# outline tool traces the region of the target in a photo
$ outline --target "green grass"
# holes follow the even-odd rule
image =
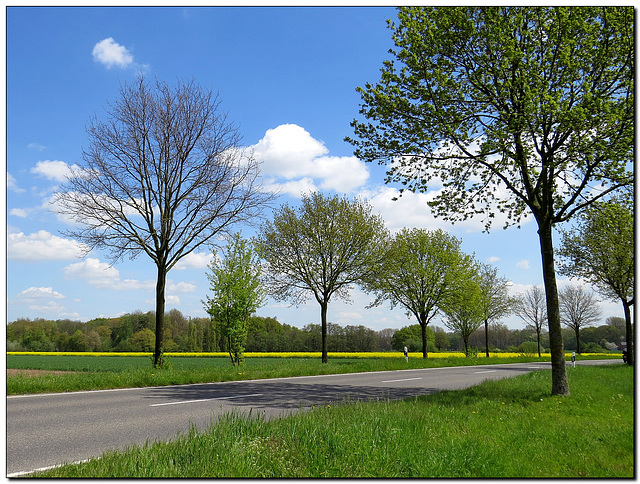
[[[397,358],[353,358],[329,359],[328,364],[322,364],[319,359],[301,358],[247,358],[240,367],[233,367],[228,358],[184,357],[170,358],[172,369],[154,370],[148,357],[140,356],[135,357],[44,355],[6,355],[7,368],[71,371],[75,373],[63,374],[53,374],[35,377],[20,375],[7,377],[7,394],[48,393],[100,389],[157,386],[207,382],[240,380],[341,373],[484,364],[515,363],[541,360],[535,358],[462,358],[458,357],[442,358],[410,358],[408,363],[401,356]]]
[[[471,478],[565,478],[582,477],[613,478],[634,476],[633,369],[625,364],[569,368],[571,395],[567,397],[549,397],[550,371],[537,371],[506,380],[490,381],[466,390],[444,392],[396,402],[348,403],[321,407],[276,420],[228,414],[206,431],[192,429],[172,442],[159,442],[133,447],[124,452],[109,452],[84,464],[69,465],[38,474],[43,477],[153,477],[294,478],[341,477],[408,478],[431,477]]]

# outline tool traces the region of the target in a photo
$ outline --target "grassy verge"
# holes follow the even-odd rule
[[[158,386],[209,382],[258,379],[310,375],[359,372],[468,365],[511,363],[549,360],[548,358],[518,357],[465,358],[461,357],[435,358],[410,358],[408,364],[403,357],[391,358],[333,358],[326,364],[322,364],[319,359],[307,358],[247,358],[241,367],[232,367],[228,358],[200,357],[175,357],[170,359],[171,369],[156,370],[152,368],[148,356],[117,356],[8,354],[6,360],[8,369],[31,369],[70,372],[35,376],[7,374],[7,395],[35,393],[45,393],[133,387]]]
[[[205,431],[191,430],[174,441],[133,447],[124,452],[105,453],[102,457],[83,464],[63,466],[39,475],[45,477],[222,477],[229,478],[284,477],[303,478],[332,477],[392,477],[513,478],[634,477],[633,369],[624,364],[573,368],[568,372],[572,394],[568,397],[549,397],[549,371],[539,371],[506,380],[490,381],[466,390],[449,391],[398,402],[354,403],[320,408],[276,420],[228,415]]]

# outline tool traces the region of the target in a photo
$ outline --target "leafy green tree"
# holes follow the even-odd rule
[[[86,244],[87,249],[105,248],[114,262],[126,256],[135,257],[144,252],[154,263],[157,270],[155,324],[156,343],[153,361],[155,367],[161,366],[163,350],[166,278],[169,271],[183,258],[198,248],[210,245],[217,237],[230,233],[232,226],[253,221],[272,196],[259,188],[259,164],[241,146],[238,131],[220,110],[217,96],[193,83],[179,83],[175,88],[157,80],[154,86],[140,76],[133,84],[122,87],[119,100],[110,105],[106,121],[91,120],[88,126],[89,148],[83,154],[84,165],[73,170],[68,181],[56,195],[56,210],[69,216],[79,224],[67,234]]]
[[[406,345],[410,352],[419,351],[423,350],[422,339],[422,328],[420,324],[414,324],[412,325],[401,328],[394,333],[391,339],[392,350],[393,349],[397,351],[402,351]],[[430,328],[426,328],[427,346],[430,344],[435,345],[435,338],[434,333]]]
[[[483,296],[481,285],[480,274],[476,274],[464,280],[460,281],[455,291],[450,294],[446,299],[442,307],[445,315],[443,322],[447,328],[460,334],[464,344],[464,349],[466,357],[470,356],[469,340],[472,333],[474,332],[482,325],[485,314],[482,304]]]
[[[244,239],[239,234],[235,234],[229,241],[224,251],[222,260],[214,258],[209,265],[210,272],[207,276],[211,284],[212,297],[207,297],[205,306],[212,319],[218,321],[220,332],[227,342],[227,348],[233,365],[239,365],[243,360],[244,348],[247,336],[247,326],[249,318],[263,303],[264,297],[260,282],[261,267],[251,244]]]
[[[68,349],[71,351],[76,351],[78,352],[87,351],[88,348],[86,335],[79,329],[68,339]]]
[[[635,264],[634,237],[634,212],[631,200],[619,198],[596,204],[581,214],[574,229],[563,233],[562,245],[558,252],[561,258],[559,273],[582,278],[591,283],[600,294],[609,299],[621,301],[624,310],[628,352],[627,364],[634,365],[634,355],[631,313],[630,308],[634,301]]]
[[[144,352],[149,352],[153,350],[155,346],[155,334],[151,330],[147,328],[143,328],[143,329],[133,334],[131,341],[137,351]]]
[[[409,229],[405,228],[393,237],[387,247],[381,268],[368,279],[364,288],[377,297],[371,305],[377,305],[387,299],[393,308],[399,305],[405,309],[408,315],[415,317],[422,330],[422,346],[423,358],[428,358],[427,343],[427,326],[459,283],[470,275],[470,257],[462,252],[460,248],[461,241],[442,230],[429,231],[422,229]]]
[[[276,300],[288,300],[296,304],[302,303],[312,295],[321,307],[322,362],[327,363],[327,311],[329,302],[334,296],[348,300],[348,293],[354,284],[359,284],[377,270],[387,234],[382,218],[373,214],[371,206],[365,201],[336,196],[326,196],[318,192],[302,197],[302,204],[297,210],[286,204],[274,213],[273,221],[264,224],[258,237],[258,250],[265,263],[265,282],[269,292]]]
[[[546,295],[552,365],[552,395],[570,394],[566,373],[554,260],[553,229],[590,205],[615,191],[633,186],[632,164],[634,145],[634,7],[507,7],[410,7],[398,9],[399,24],[389,22],[396,49],[391,51],[395,59],[384,62],[380,83],[359,88],[363,101],[360,112],[369,122],[352,121],[357,140],[346,138],[356,146],[355,154],[362,160],[387,164],[387,182],[400,182],[407,191],[426,192],[434,182],[439,190],[429,203],[434,214],[455,222],[482,214],[487,231],[498,212],[506,218],[505,226],[520,224],[525,216],[532,216],[537,223]]]
[[[434,343],[436,347],[439,351],[444,350],[450,348],[451,344],[449,340],[446,332],[440,327],[436,327],[434,330]]]

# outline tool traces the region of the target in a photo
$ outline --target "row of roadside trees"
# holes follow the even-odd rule
[[[560,225],[609,198],[631,192],[635,178],[631,169],[634,146],[634,12],[632,7],[507,7],[400,7],[397,22],[389,22],[395,48],[381,70],[380,82],[360,88],[362,119],[353,121],[355,154],[362,160],[387,165],[387,182],[399,183],[409,191],[424,192],[438,187],[429,203],[433,214],[455,222],[475,215],[483,217],[488,231],[497,213],[505,214],[506,226],[519,224],[528,215],[537,225],[541,252],[552,365],[552,395],[570,394],[565,368],[553,235]],[[121,100],[112,105],[107,122],[92,121],[89,126],[90,143],[83,161],[57,196],[55,205],[81,227],[68,233],[92,248],[107,249],[115,260],[145,252],[157,266],[155,366],[160,364],[163,347],[164,304],[167,272],[189,253],[235,231],[234,226],[252,223],[272,197],[259,187],[259,164],[248,151],[239,148],[237,131],[218,109],[217,97],[189,82],[173,89],[159,81],[153,89],[142,79],[134,85],[123,87]],[[321,319],[324,333],[328,300],[341,295],[358,279],[373,290],[384,291],[385,280],[345,271],[340,282],[331,280],[326,270],[335,260],[308,259],[306,276],[321,291],[311,292],[321,307]],[[279,267],[269,235],[278,233],[278,216],[272,230],[264,230],[257,247],[273,275],[278,269],[284,284],[273,278],[267,288],[287,298],[300,296],[299,280]],[[459,301],[452,294],[440,308],[461,325],[479,310],[466,301],[480,298],[480,289],[469,287],[469,298],[458,288]],[[348,258],[344,250],[359,254],[359,244],[345,244],[332,253]],[[429,310],[415,316],[425,328],[431,314]],[[612,291],[629,306],[634,295]],[[321,230],[317,243],[326,244]],[[631,343],[631,320],[626,321]],[[633,364],[633,351],[630,345],[629,362]]]

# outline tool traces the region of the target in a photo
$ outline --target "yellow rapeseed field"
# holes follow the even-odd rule
[[[152,352],[29,352],[7,351],[6,355],[32,355],[55,356],[143,356],[150,357]],[[245,352],[244,357],[249,358],[321,358],[321,352]],[[403,357],[403,352],[328,352],[328,357],[333,358],[398,358]],[[228,357],[228,353],[224,352],[169,352],[164,355],[171,357]],[[427,357],[434,358],[465,357],[463,352],[430,352]],[[521,353],[508,353],[490,353],[490,357],[510,358],[523,356]],[[415,358],[422,358],[422,352],[411,352],[408,357]],[[590,353],[590,356],[609,355],[604,353]],[[550,353],[542,353],[541,357],[551,357]],[[483,353],[479,353],[476,357],[483,358],[487,356]],[[566,356],[570,357],[571,353],[567,351]]]

